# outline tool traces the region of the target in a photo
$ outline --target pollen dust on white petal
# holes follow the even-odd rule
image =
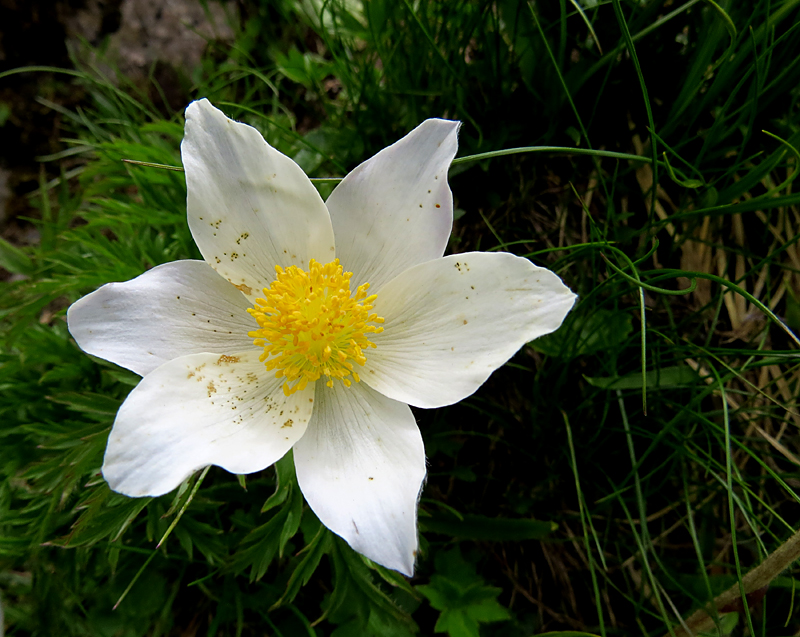
[[[193,380],[201,384],[205,390],[206,397],[210,405],[229,416],[233,424],[244,426],[257,412],[261,415],[277,411],[273,416],[276,422],[280,422],[280,428],[291,428],[295,421],[290,416],[297,418],[301,411],[300,404],[289,406],[277,400],[268,392],[258,399],[253,399],[253,395],[259,392],[260,380],[259,375],[252,371],[231,374],[230,370],[223,372],[221,368],[228,368],[241,363],[241,357],[222,355],[211,364],[187,365],[187,380]],[[309,398],[309,403],[313,403],[313,398]]]

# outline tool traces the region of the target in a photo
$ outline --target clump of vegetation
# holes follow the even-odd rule
[[[793,539],[798,498],[800,275],[800,198],[792,186],[800,166],[800,2],[559,2],[417,0],[246,3],[235,47],[210,50],[193,92],[255,127],[313,177],[338,177],[430,116],[462,120],[460,151],[449,176],[458,211],[449,251],[504,250],[554,270],[581,298],[560,331],[530,343],[471,397],[449,408],[415,412],[426,444],[430,474],[420,502],[422,549],[412,581],[367,562],[321,525],[303,502],[288,459],[265,471],[238,479],[216,468],[161,499],[130,499],[110,491],[99,473],[110,425],[138,376],[80,352],[65,327],[67,305],[106,282],[127,280],[160,263],[200,256],[188,232],[182,172],[127,163],[123,159],[179,167],[183,117],[162,112],[145,97],[86,68],[71,72],[89,101],[80,109],[66,110],[62,179],[42,184],[37,199],[40,242],[26,249],[0,242],[0,265],[15,276],[2,283],[0,373],[0,581],[8,635],[400,635],[423,634],[527,636],[560,629],[604,635],[680,635],[702,627],[717,634],[794,635],[800,628],[791,563]],[[768,574],[758,580],[743,575],[766,560]]]

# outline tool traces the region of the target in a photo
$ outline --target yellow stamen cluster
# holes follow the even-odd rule
[[[257,298],[254,307],[247,310],[258,323],[259,329],[248,333],[256,346],[263,346],[264,350],[260,358],[268,370],[274,370],[277,378],[285,377],[283,391],[288,396],[306,387],[308,383],[325,375],[328,387],[333,387],[334,379],[339,379],[348,388],[351,384],[350,376],[359,383],[360,377],[354,370],[353,362],[363,366],[366,361],[364,350],[375,346],[366,336],[371,333],[380,333],[384,329],[370,323],[383,323],[384,319],[370,312],[377,295],[367,296],[368,283],[359,286],[352,297],[350,289],[351,272],[345,272],[337,259],[323,266],[311,259],[308,273],[295,265],[287,268],[276,266],[277,277],[270,287],[262,289],[266,298]]]

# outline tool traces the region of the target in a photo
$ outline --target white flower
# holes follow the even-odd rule
[[[102,471],[112,490],[131,496],[157,496],[169,492],[199,468],[214,464],[238,475],[263,470],[293,447],[298,483],[320,521],[371,560],[410,576],[417,547],[417,502],[426,471],[423,441],[408,404],[425,409],[449,405],[470,395],[526,342],[557,329],[576,299],[555,274],[508,253],[466,253],[443,257],[452,226],[452,198],[446,174],[457,149],[458,122],[431,119],[348,174],[325,203],[298,165],[268,145],[256,129],[231,120],[204,99],[187,107],[185,135],[181,148],[188,189],[188,222],[205,261],[185,260],[161,265],[128,282],[108,284],[72,305],[68,313],[69,330],[83,350],[144,376],[119,409],[108,443]]]

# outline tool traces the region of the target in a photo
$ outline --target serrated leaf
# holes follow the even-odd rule
[[[443,577],[436,581],[437,576],[435,574],[431,579],[432,584],[426,585],[417,585],[417,590],[425,596],[433,608],[442,611],[446,610],[450,604],[451,600],[461,597],[459,587],[449,582]]]
[[[461,610],[445,610],[440,616],[435,626],[434,630],[438,633],[446,632],[451,637],[479,637],[479,625],[477,621]]]
[[[414,589],[410,584],[407,578],[399,573],[373,562],[362,555],[362,560],[386,582],[392,586],[401,589],[416,599],[420,599]]]
[[[255,581],[261,579],[276,556],[283,557],[285,549],[290,539],[296,535],[301,523],[303,514],[303,497],[297,484],[292,455],[291,451],[275,464],[277,483],[275,491],[262,508],[262,512],[281,506],[280,510],[267,522],[252,530],[245,538],[234,559],[234,569],[241,570],[250,566],[250,580]]]
[[[326,528],[320,524],[319,530],[311,541],[301,552],[303,558],[293,571],[287,584],[286,590],[280,599],[273,606],[270,611],[284,604],[291,603],[297,595],[302,587],[308,583],[318,567],[321,558],[332,549],[332,536]]]
[[[510,618],[510,612],[497,601],[502,589],[486,585],[485,581],[476,571],[474,566],[463,558],[457,546],[451,550],[437,554],[435,561],[436,573],[431,577],[430,584],[415,587],[429,600],[432,607],[442,612],[435,626],[435,632],[446,632],[452,637],[477,637],[479,633],[479,624],[503,621]]]
[[[286,544],[295,534],[299,525],[302,506],[302,496],[298,493],[291,493],[290,501],[286,504],[266,523],[252,530],[242,542],[242,547],[238,551],[234,560],[234,569],[238,571],[250,566],[250,581],[260,580],[265,574],[270,565],[277,555],[282,555]]]
[[[371,613],[380,616],[373,621],[404,625],[407,629],[416,632],[418,627],[408,614],[396,605],[393,600],[374,583],[369,569],[360,556],[338,537],[334,537],[330,554],[334,569],[334,589],[327,603],[326,614],[330,621],[339,624],[351,621],[355,616],[364,632],[369,624]]]
[[[183,528],[187,533],[191,539],[193,548],[194,547],[211,563],[217,560],[216,556],[220,555],[224,549],[224,542],[219,539],[223,535],[224,531],[216,526],[203,522],[188,515],[184,515],[181,519],[176,529]]]
[[[69,547],[89,546],[108,537],[113,541],[118,539],[147,505],[152,498],[129,498],[114,494],[106,487],[101,489],[88,500],[89,505],[75,524],[70,534],[59,543]]]

